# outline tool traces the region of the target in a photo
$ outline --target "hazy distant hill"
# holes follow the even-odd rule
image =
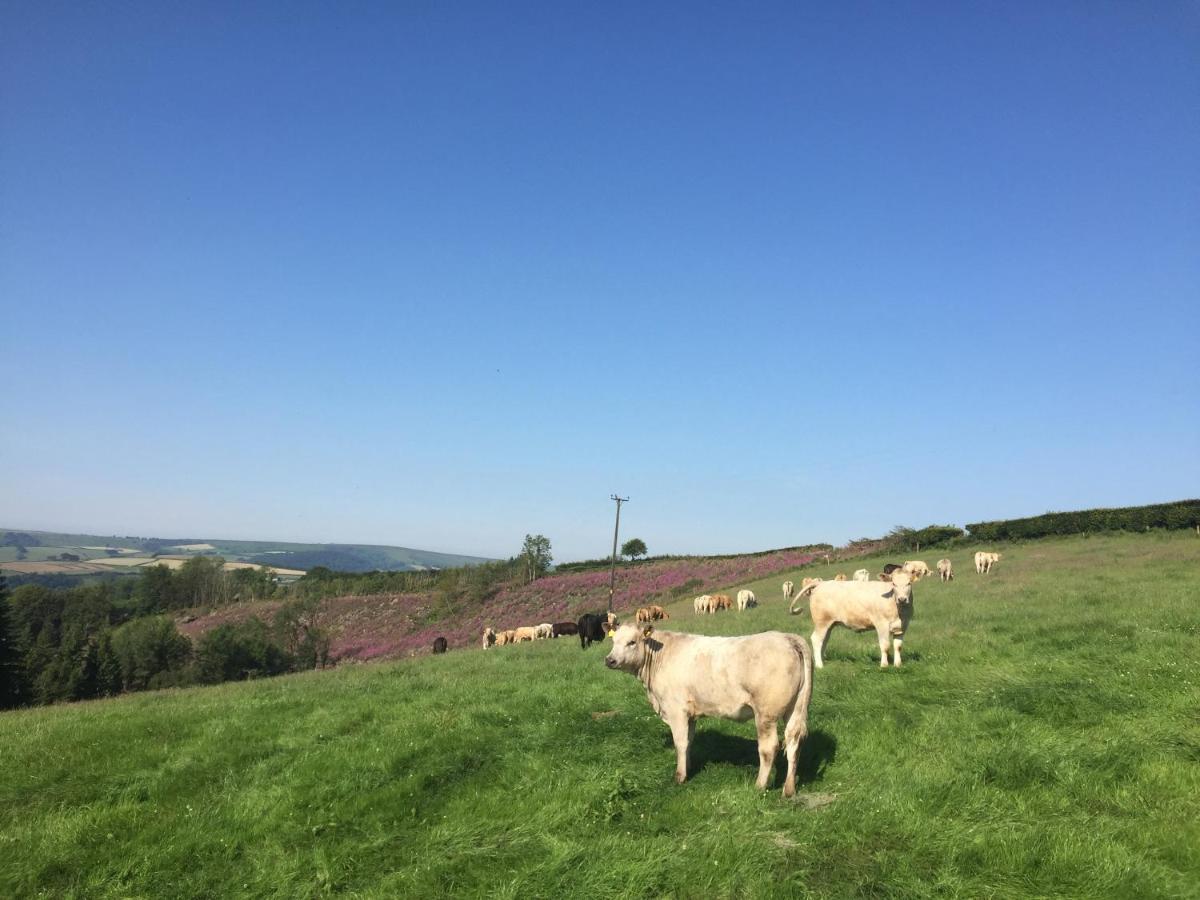
[[[166,538],[45,532],[28,529],[0,529],[0,564],[22,560],[54,560],[67,553],[81,561],[118,557],[124,553],[153,554],[178,556],[219,555],[230,561],[243,561],[290,569],[309,569],[318,566],[349,572],[377,570],[393,571],[453,567],[487,562],[485,558],[383,545],[329,544],[308,544],[266,541],[240,541],[211,538]]]

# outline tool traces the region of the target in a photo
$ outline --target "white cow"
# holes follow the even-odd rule
[[[757,607],[756,597],[752,590],[743,589],[738,592],[736,600],[739,613],[749,608]]]
[[[702,595],[694,598],[694,612],[699,614],[711,612],[711,595]]]
[[[902,569],[911,576],[912,580],[914,581],[932,574],[932,571],[924,561],[914,560],[904,562]]]
[[[543,623],[536,626],[536,637],[540,640],[553,638],[553,625],[550,623]]]
[[[994,564],[1000,560],[1001,554],[997,552],[992,552],[978,551],[975,555],[975,566],[977,574],[989,574]]]
[[[783,582],[782,587],[783,594],[785,601],[789,601],[792,599],[794,591],[794,585],[793,581],[790,580]]]
[[[784,742],[788,764],[782,795],[793,797],[799,748],[807,733],[807,718],[812,686],[813,657],[803,637],[774,631],[738,637],[714,637],[655,630],[653,626],[628,624],[617,629],[606,665],[636,675],[642,682],[652,708],[670,727],[677,754],[676,781],[683,784],[687,777],[690,746],[694,738],[696,719],[704,715],[744,721],[752,716],[756,720],[760,765],[756,787],[765,789],[779,748],[777,722],[785,720]]]
[[[860,568],[853,573],[853,581],[858,582],[868,582],[871,580],[870,573],[866,568]]]
[[[912,591],[910,575],[898,570],[892,573],[892,582],[824,582],[801,591],[789,611],[798,612],[796,605],[810,595],[810,611],[813,621],[812,647],[816,667],[823,667],[823,650],[829,632],[834,625],[841,624],[856,631],[876,630],[881,654],[880,667],[888,667],[888,638],[892,638],[894,665],[900,667],[902,639],[912,615]]]
[[[514,634],[513,642],[518,643],[526,641],[535,641],[538,637],[538,630],[536,626],[519,626],[513,630]]]
[[[483,649],[488,649],[496,643],[497,635],[493,627],[487,626],[484,630],[482,640]]]
[[[949,559],[944,558],[937,560],[936,567],[940,577],[943,582],[953,580],[954,577],[952,564]]]

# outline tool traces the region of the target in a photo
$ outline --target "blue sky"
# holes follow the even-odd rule
[[[622,536],[642,536],[653,552],[737,551],[880,534],[891,528],[1196,497],[1200,455],[1200,13],[1194,4],[1042,4],[172,4],[0,5],[0,417],[0,525],[127,534],[387,543],[492,556],[515,554],[526,531],[549,535],[559,560],[605,554],[611,541],[613,490],[629,495]]]

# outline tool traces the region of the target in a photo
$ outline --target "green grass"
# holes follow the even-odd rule
[[[835,630],[815,686],[797,803],[755,790],[753,724],[701,720],[690,782],[675,787],[670,739],[633,678],[602,667],[603,649],[564,640],[245,683],[0,715],[0,895],[74,897],[303,897],[342,894],[373,897],[645,897],[1200,897],[1200,539],[1178,534],[1064,539],[1010,547],[991,577],[975,576],[968,551],[955,551],[956,582],[918,584],[902,670],[879,670],[874,635]],[[671,608],[674,628],[726,634],[780,628],[809,634],[811,621],[786,614],[777,578],[754,584],[760,609],[696,619],[687,599]]]

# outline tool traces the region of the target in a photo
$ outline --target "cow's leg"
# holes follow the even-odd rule
[[[888,657],[888,649],[890,633],[887,623],[880,623],[876,625],[877,634],[880,650],[880,667],[886,668],[889,664]]]
[[[667,722],[671,729],[677,757],[677,764],[675,776],[676,783],[681,784],[686,781],[689,766],[690,746],[694,736],[695,724],[694,720],[689,719],[686,713],[680,712],[669,715]]]
[[[812,634],[811,641],[814,657],[814,666],[817,668],[823,668],[823,652],[832,623],[817,627]]]
[[[898,667],[901,666],[901,649],[903,641],[903,635],[894,635],[892,639],[893,655],[894,666]]]
[[[761,790],[765,790],[771,773],[778,750],[778,742],[777,721],[773,718],[768,718],[756,713],[756,720],[760,766],[756,786]]]

